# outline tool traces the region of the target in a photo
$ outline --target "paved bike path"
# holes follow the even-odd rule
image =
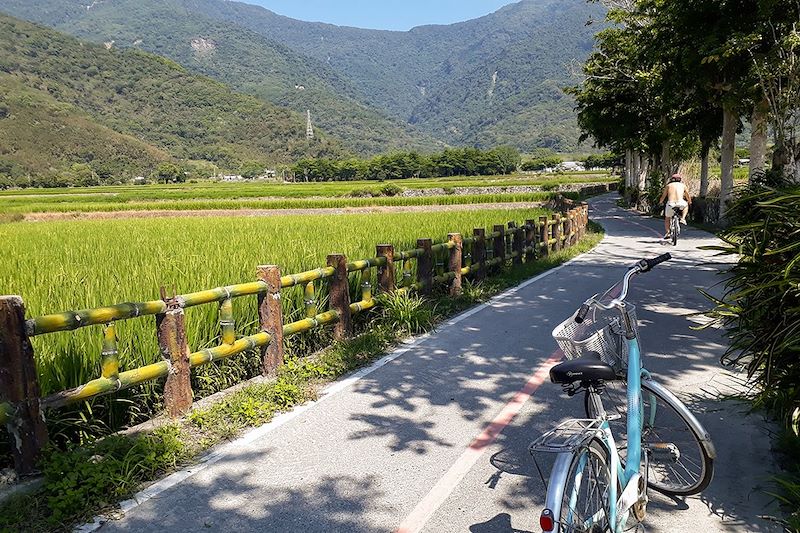
[[[771,456],[764,422],[757,416],[744,417],[745,406],[714,398],[735,390],[733,378],[717,364],[726,342],[721,331],[712,328],[698,331],[689,328],[698,320],[685,317],[708,306],[696,287],[709,288],[720,280],[713,256],[695,247],[715,243],[712,236],[690,228],[676,247],[665,247],[658,237],[664,223],[632,214],[615,207],[612,194],[591,201],[591,217],[604,225],[608,236],[598,248],[566,265],[440,327],[438,331],[400,350],[368,375],[339,385],[320,401],[268,431],[257,430],[218,454],[213,464],[180,474],[183,481],[126,511],[124,518],[106,523],[101,531],[206,531],[363,532],[403,531],[495,533],[536,531],[545,490],[526,448],[531,439],[563,418],[582,415],[582,400],[565,398],[558,387],[543,380],[556,348],[549,331],[586,298],[617,281],[632,260],[669,250],[677,259],[636,280],[629,297],[638,306],[647,367],[694,409],[713,436],[719,453],[716,478],[702,496],[675,501],[655,495],[646,524],[648,532],[710,531],[755,532],[780,530],[757,516],[770,513],[769,500],[759,490],[771,473]]]

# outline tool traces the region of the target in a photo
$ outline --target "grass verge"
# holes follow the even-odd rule
[[[602,238],[602,228],[590,222],[590,232],[577,246],[505,271],[480,283],[465,283],[463,295],[452,299],[444,293],[429,296],[385,297],[371,324],[358,337],[337,343],[312,356],[288,360],[274,379],[245,386],[207,407],[196,407],[185,419],[134,435],[118,434],[79,446],[47,450],[41,465],[45,483],[36,492],[10,498],[0,506],[0,531],[64,531],[102,512],[112,512],[119,502],[131,496],[145,484],[156,480],[197,459],[214,445],[236,437],[248,429],[269,422],[275,414],[316,398],[322,386],[375,360],[403,338],[435,328],[436,324],[513,286],[593,248]]]

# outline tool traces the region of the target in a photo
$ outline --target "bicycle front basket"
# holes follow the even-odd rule
[[[552,335],[568,360],[586,356],[592,356],[599,359],[613,367],[620,375],[627,368],[628,346],[625,337],[620,315],[616,312],[608,312],[602,313],[598,311],[589,314],[582,323],[578,324],[575,320],[576,313],[553,329]],[[638,338],[638,332],[635,305],[626,305],[625,310],[634,326],[634,330]]]

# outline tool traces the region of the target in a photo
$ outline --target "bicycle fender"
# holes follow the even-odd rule
[[[553,533],[560,533],[561,508],[564,494],[565,485],[574,454],[570,452],[565,452],[557,455],[549,480],[547,493],[545,503],[545,508],[550,510],[555,520],[555,526]]]
[[[710,435],[707,431],[683,403],[670,391],[665,387],[652,379],[647,379],[647,385],[658,392],[665,399],[670,402],[672,407],[686,420],[699,437],[700,442],[711,459],[716,459],[716,451]]]

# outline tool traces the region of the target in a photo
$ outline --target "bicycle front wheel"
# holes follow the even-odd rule
[[[642,382],[642,445],[649,460],[648,485],[658,491],[669,495],[682,496],[697,494],[706,488],[712,480],[715,453],[709,440],[697,423],[690,422],[691,415],[683,404],[662,386],[645,378]],[[621,459],[624,460],[627,444],[627,391],[625,381],[608,382],[603,395],[608,413],[622,415],[617,419],[609,422],[619,448]]]
[[[560,515],[557,520],[560,526],[559,531],[563,533],[602,533],[610,530],[607,511],[609,496],[609,490],[612,479],[607,451],[598,441],[593,440],[583,449],[576,452],[570,466],[565,480]]]

